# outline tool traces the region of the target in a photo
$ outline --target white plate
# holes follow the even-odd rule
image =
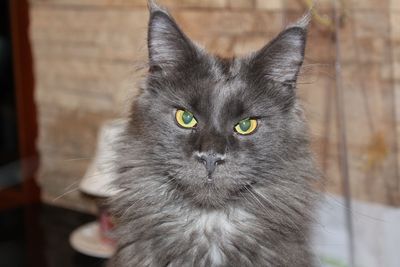
[[[71,233],[69,241],[72,247],[80,253],[94,257],[104,258],[108,258],[112,256],[115,250],[114,246],[108,243],[103,240],[100,234],[100,228],[98,222],[91,222],[80,227],[75,230]]]

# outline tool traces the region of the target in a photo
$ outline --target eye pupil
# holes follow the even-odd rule
[[[191,112],[180,109],[178,110],[176,110],[175,117],[177,124],[182,127],[187,129],[192,128],[193,128],[197,125],[197,121],[193,114]]]
[[[193,118],[193,114],[189,113],[191,112],[185,111],[184,111],[182,115],[182,120],[185,124],[189,124],[192,120]]]
[[[251,122],[248,118],[247,120],[242,120],[244,121],[239,122],[239,126],[242,131],[246,132],[251,126]]]

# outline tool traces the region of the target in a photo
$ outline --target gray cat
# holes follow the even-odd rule
[[[112,212],[117,221],[118,249],[109,266],[167,266],[172,267],[197,266],[314,266],[308,238],[312,221],[313,209],[317,196],[312,187],[317,175],[309,149],[308,133],[296,95],[296,80],[303,61],[307,31],[308,17],[289,27],[262,49],[246,57],[225,59],[208,54],[191,41],[180,29],[168,12],[151,3],[148,34],[149,70],[145,86],[133,104],[129,125],[118,144],[118,179],[115,183],[122,191],[109,202]]]

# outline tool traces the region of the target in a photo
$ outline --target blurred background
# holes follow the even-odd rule
[[[97,220],[102,231],[107,223],[99,210],[98,197],[80,188],[82,177],[88,177],[88,167],[96,163],[95,157],[101,131],[109,120],[126,117],[129,106],[146,71],[147,48],[146,41],[148,14],[146,0],[0,0],[0,242],[0,266],[101,266],[108,254],[95,254],[106,247],[98,248],[74,243],[71,233],[85,223]],[[321,0],[316,2],[306,50],[306,59],[299,79],[298,93],[303,103],[310,126],[315,156],[324,175],[324,198],[319,208],[313,241],[320,266],[400,267],[400,256],[397,250],[400,239],[400,176],[399,172],[400,78],[400,0]],[[308,0],[159,0],[160,4],[167,7],[185,32],[193,39],[211,51],[223,56],[239,56],[261,48],[288,24],[301,17],[313,3]]]

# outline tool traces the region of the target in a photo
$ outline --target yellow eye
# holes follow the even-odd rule
[[[196,120],[191,112],[184,110],[177,110],[175,116],[176,120],[179,125],[180,126],[184,128],[194,128],[197,124],[197,120]]]
[[[252,119],[248,118],[241,121],[237,124],[236,124],[234,128],[236,132],[242,135],[247,135],[253,133],[257,127],[258,123],[256,119]]]

